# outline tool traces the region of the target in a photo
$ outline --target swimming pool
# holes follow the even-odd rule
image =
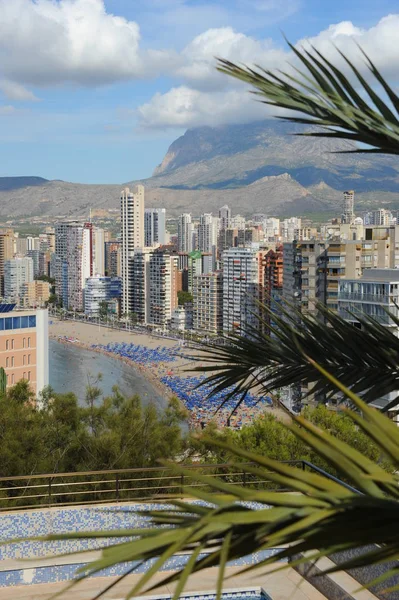
[[[222,600],[272,600],[272,598],[267,594],[263,588],[259,587],[254,587],[248,588],[242,587],[244,588],[227,589],[222,592]],[[180,600],[216,600],[216,591],[199,591],[197,592],[190,592],[184,593],[180,596]],[[135,599],[138,600],[171,600],[172,596],[167,594],[159,594],[161,595],[145,596]]]

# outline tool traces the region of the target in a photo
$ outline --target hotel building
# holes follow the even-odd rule
[[[7,380],[7,387],[11,387],[23,379],[27,380],[36,396],[49,384],[49,361],[48,338],[48,309],[30,310],[15,310],[15,304],[0,304],[0,367],[4,368]]]

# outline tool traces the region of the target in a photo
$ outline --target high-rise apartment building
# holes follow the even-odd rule
[[[10,259],[14,257],[15,252],[14,243],[14,233],[12,229],[8,229],[0,231],[0,295],[4,298],[4,269],[5,261]]]
[[[105,232],[103,228],[93,227],[93,275],[97,275],[104,276],[105,274]]]
[[[150,280],[150,259],[152,252],[156,249],[153,247],[146,247],[135,250],[134,257],[130,262],[129,266],[130,270],[129,277],[130,277],[132,293],[131,298],[131,314],[134,314],[138,322],[145,325],[149,322],[150,308],[149,282]]]
[[[213,258],[213,270],[216,270],[216,261],[218,237],[220,226],[220,219],[217,217],[213,217],[211,213],[207,213],[200,216],[200,222],[198,228],[198,251],[212,254]]]
[[[165,328],[172,315],[172,313],[178,304],[177,293],[178,269],[178,256],[162,250],[157,249],[150,253],[149,266],[148,291],[149,305],[148,324],[160,327]]]
[[[105,243],[105,272],[106,276],[113,277],[121,277],[121,241],[109,241]]]
[[[165,208],[146,208],[144,215],[144,245],[147,247],[152,247],[158,245],[164,245],[166,242],[166,212]]]
[[[303,312],[314,312],[316,309],[316,305],[319,300],[317,296],[318,290],[318,258],[325,248],[325,243],[314,240],[300,242],[296,241],[283,243],[283,298],[289,303],[298,306]]]
[[[259,325],[254,315],[258,310],[257,300],[262,300],[263,294],[264,278],[263,259],[264,253],[250,248],[232,248],[222,253],[223,276],[223,328],[226,333],[236,331],[246,334],[246,326],[255,326]]]
[[[208,332],[215,335],[223,333],[223,284],[222,273],[220,272],[206,273],[194,276],[192,289],[193,297],[193,329],[201,333]]]
[[[66,236],[66,248],[67,256],[64,264],[63,277],[65,279],[65,264],[67,273],[67,289],[64,288],[63,306],[71,310],[82,311],[84,307],[83,298],[83,291],[85,287],[86,279],[93,276],[93,227],[91,223],[77,225],[68,225]]]
[[[194,230],[194,226],[191,218],[191,214],[185,213],[180,215],[178,219],[178,251],[188,253],[194,250],[196,248],[193,246]]]
[[[144,247],[144,186],[139,185],[134,188],[133,193],[126,187],[121,193],[121,263],[122,285],[122,313],[127,314],[131,311],[131,288],[129,274],[129,262],[133,259],[135,249]]]
[[[354,191],[350,190],[343,193],[343,210],[341,220],[343,224],[352,224],[355,218],[354,209]]]
[[[15,302],[19,304],[22,298],[22,288],[23,284],[31,282],[34,280],[33,260],[29,257],[17,257],[5,261],[4,268],[4,297],[11,302]]]
[[[228,205],[225,205],[219,209],[220,229],[226,229],[230,228],[231,216],[231,210]]]
[[[11,387],[23,379],[27,380],[36,396],[49,384],[48,322],[48,309],[33,310],[13,310],[13,305],[2,305],[0,311],[0,366],[4,368],[6,375],[7,387]]]
[[[178,268],[179,259],[178,255],[156,247],[149,247],[135,250],[134,258],[130,260],[130,279],[132,284],[131,313],[135,315],[138,322],[160,328],[165,328],[171,318],[172,313],[177,306],[177,297],[179,273]]]

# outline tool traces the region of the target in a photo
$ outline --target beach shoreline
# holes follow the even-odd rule
[[[174,396],[169,387],[161,381],[161,377],[172,371],[177,373],[180,377],[189,376],[189,371],[182,371],[182,367],[187,365],[187,360],[179,357],[172,363],[166,364],[162,363],[156,368],[152,365],[146,366],[129,359],[108,351],[104,348],[94,346],[121,342],[132,343],[145,346],[150,349],[160,345],[172,348],[178,347],[178,340],[156,338],[145,334],[111,329],[104,327],[99,328],[97,325],[69,320],[60,320],[51,316],[49,328],[49,338],[60,343],[70,346],[75,346],[101,354],[122,362],[130,367],[150,382],[165,399],[165,405]],[[186,409],[183,402],[178,399],[182,407]],[[193,368],[197,365],[193,359]]]
[[[197,352],[195,357],[190,358],[190,348],[183,347],[179,344],[179,340],[161,337],[157,337],[145,333],[107,328],[90,323],[70,320],[62,320],[50,317],[49,338],[71,346],[75,345],[84,349],[99,353],[124,363],[149,382],[165,401],[165,407],[172,396],[177,398],[183,409],[187,411],[187,418],[190,429],[198,429],[213,421],[218,428],[231,427],[236,428],[249,423],[266,412],[283,421],[287,420],[287,416],[281,408],[261,404],[255,407],[247,408],[243,405],[236,412],[226,409],[217,410],[217,404],[207,408],[207,395],[204,390],[203,405],[201,398],[194,409],[190,409],[191,397],[195,392],[195,388],[189,393],[187,406],[186,400],[174,391],[173,382],[169,385],[161,380],[182,380],[189,378],[199,378],[212,372],[201,372],[202,363]],[[173,361],[167,360],[150,362],[146,365],[105,349],[108,344],[132,344],[154,350],[162,347],[173,351],[180,350],[182,354],[174,357]],[[207,359],[205,364],[209,366]]]

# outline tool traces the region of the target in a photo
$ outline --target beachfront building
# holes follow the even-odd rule
[[[150,277],[150,258],[151,254],[155,249],[153,246],[146,248],[140,248],[135,250],[134,256],[129,263],[129,276],[131,284],[132,293],[131,295],[130,314],[134,316],[138,323],[147,324],[149,319],[150,307],[149,285]]]
[[[21,291],[21,303],[24,307],[29,308],[33,308],[45,306],[49,300],[50,296],[50,285],[47,281],[36,280],[31,282],[23,283]]]
[[[120,301],[122,284],[120,277],[109,277],[96,275],[96,276],[88,278],[86,280],[84,292],[84,310],[85,314],[91,317],[99,316],[101,311],[102,307],[106,307],[109,313],[120,312],[114,308],[117,308]]]
[[[103,228],[94,227],[93,230],[93,275],[105,276],[105,239],[108,234]]]
[[[125,314],[132,312],[132,287],[129,275],[130,270],[129,263],[133,258],[136,249],[144,247],[144,186],[138,184],[131,193],[130,188],[125,188],[121,193],[121,265],[122,287],[122,313]]]
[[[193,329],[193,307],[192,303],[187,303],[183,306],[178,306],[173,310],[170,323],[170,329],[173,331],[187,331]]]
[[[24,283],[32,282],[34,278],[33,261],[31,257],[17,257],[5,261],[4,266],[4,298],[11,302],[16,302],[18,305],[21,301],[22,295],[22,287]]]
[[[83,291],[85,287],[86,279],[93,276],[93,227],[91,223],[84,223],[86,224],[70,225],[66,231],[66,261],[62,272],[64,279],[66,275],[67,287],[64,286],[63,306],[70,310],[83,311],[84,306],[83,295]]]
[[[166,242],[166,212],[165,208],[146,208],[144,214],[144,245],[147,247],[152,247],[158,245],[164,245]]]
[[[191,214],[185,213],[179,216],[177,230],[178,228],[178,251],[181,252],[188,253],[194,250],[196,245],[193,245],[194,237],[195,237],[194,228],[191,217]]]
[[[36,396],[49,384],[48,321],[48,309],[30,310],[15,310],[15,304],[2,304],[0,308],[0,367],[4,368],[6,375],[7,387],[11,387],[24,378],[28,381]]]
[[[263,262],[264,252],[249,248],[232,248],[222,253],[223,275],[223,329],[226,334],[234,332],[247,333],[246,326],[252,326],[259,327],[259,323],[254,316],[259,311],[257,301],[263,299],[264,273]]]
[[[193,277],[193,284],[192,288],[193,300],[193,329],[202,334],[207,333],[216,335],[222,333],[223,329],[223,283],[222,274],[219,270],[218,272],[200,274]]]
[[[105,275],[111,277],[121,277],[121,242],[113,240],[105,242]]]
[[[215,217],[210,213],[205,213],[200,216],[200,220],[198,228],[198,249],[200,252],[212,254],[213,258],[212,270],[216,270],[216,258],[218,241],[218,237],[220,226],[220,221],[219,217]]]
[[[170,321],[173,311],[178,305],[177,293],[178,289],[178,256],[167,251],[159,249],[155,249],[149,256],[149,275],[147,281],[147,291],[149,303],[148,310],[147,324],[164,329]]]

